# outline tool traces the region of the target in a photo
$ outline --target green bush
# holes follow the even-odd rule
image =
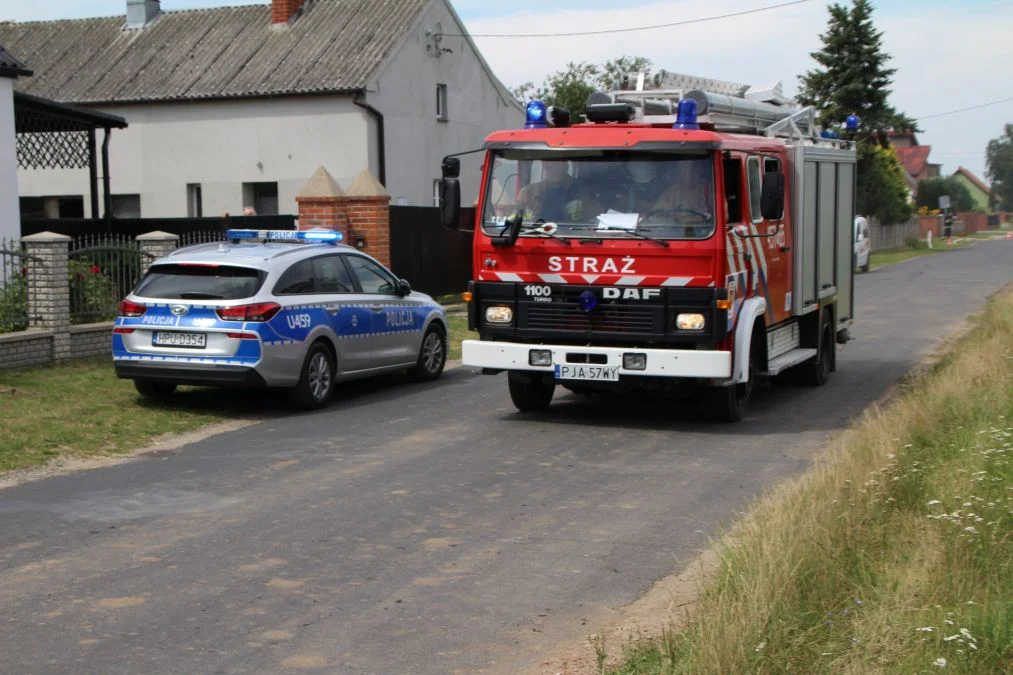
[[[25,330],[28,328],[28,301],[27,278],[22,274],[15,274],[0,286],[0,334]]]
[[[68,263],[68,277],[70,288],[70,301],[72,322],[78,323],[108,320],[115,316],[118,299],[113,280],[97,265],[85,258],[77,260],[72,259]]]

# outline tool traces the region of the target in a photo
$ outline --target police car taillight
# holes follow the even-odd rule
[[[254,304],[223,308],[216,310],[220,319],[224,321],[237,321],[264,322],[268,321],[276,315],[281,308],[277,303],[257,303]]]
[[[119,316],[123,317],[134,318],[142,316],[146,311],[147,307],[143,304],[137,303],[124,299],[118,306]]]

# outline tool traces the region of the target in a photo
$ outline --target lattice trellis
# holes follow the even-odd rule
[[[19,169],[51,169],[55,168],[72,169],[87,168],[90,163],[89,140],[90,128],[80,123],[58,117],[33,109],[16,108],[17,156]]]

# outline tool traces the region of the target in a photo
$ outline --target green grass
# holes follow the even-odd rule
[[[934,238],[932,250],[928,248],[924,241],[913,242],[904,248],[872,252],[870,268],[873,270],[922,256],[937,254],[951,249],[947,247],[945,239]]]
[[[0,472],[38,465],[61,456],[85,457],[126,452],[143,446],[155,437],[166,433],[191,431],[226,417],[243,415],[247,411],[237,396],[217,397],[208,390],[184,388],[173,397],[170,405],[160,406],[142,401],[130,381],[116,379],[110,357],[80,360],[66,364],[11,370],[0,370]]]
[[[903,395],[885,408],[872,410],[805,476],[783,485],[754,507],[719,545],[720,568],[704,591],[686,629],[666,632],[662,639],[627,646],[625,660],[608,671],[617,675],[653,673],[776,673],[785,672],[886,673],[943,672],[972,673],[1013,673],[1013,364],[1013,292],[1008,291],[992,300],[968,336],[929,373],[909,379]]]
[[[478,339],[478,332],[468,331],[468,323],[466,313],[460,313],[457,312],[448,314],[450,338],[450,344],[449,359],[458,361],[461,357],[461,342],[465,339]]]

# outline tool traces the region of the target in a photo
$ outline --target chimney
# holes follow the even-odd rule
[[[160,13],[160,5],[159,0],[127,0],[127,20],[126,24],[127,28],[142,28],[154,21]]]
[[[276,26],[288,24],[303,4],[304,0],[272,0],[272,24]]]

